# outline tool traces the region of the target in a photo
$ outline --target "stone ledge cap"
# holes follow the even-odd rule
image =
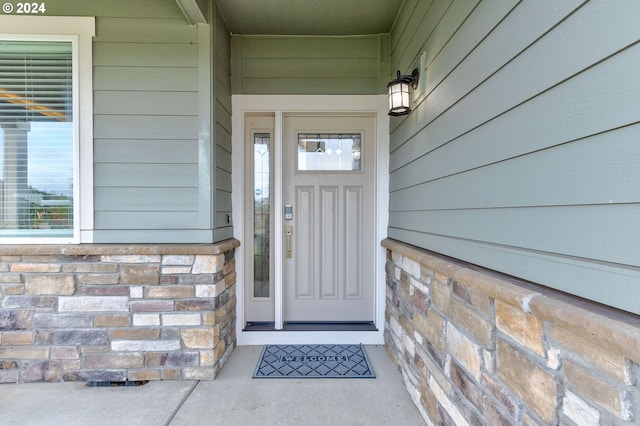
[[[224,253],[240,246],[240,241],[232,238],[217,243],[207,244],[83,244],[73,245],[69,244],[61,245],[54,244],[26,245],[0,245],[0,256],[14,256],[27,255],[31,256],[44,255],[65,255],[72,256],[95,255],[176,255],[184,254],[197,255],[215,255]]]

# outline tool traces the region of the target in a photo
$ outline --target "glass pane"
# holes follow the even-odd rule
[[[298,170],[303,171],[361,171],[361,134],[316,134],[300,133],[298,136]]]
[[[269,196],[270,192],[270,133],[256,133],[254,136],[254,297],[269,297],[269,272],[270,208]]]
[[[0,41],[0,237],[73,237],[73,172],[72,71],[72,47],[70,42],[30,42]]]

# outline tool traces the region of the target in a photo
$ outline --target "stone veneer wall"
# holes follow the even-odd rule
[[[403,374],[405,385],[428,424],[461,425],[534,425],[545,424],[584,425],[637,424],[640,420],[640,367],[640,319],[636,316],[610,311],[594,304],[551,292],[500,274],[484,271],[390,240],[384,240],[383,245],[387,250],[387,300],[385,334],[387,350]]]
[[[179,379],[209,380],[214,378],[235,345],[235,269],[234,252],[239,243],[235,239],[212,245],[134,245],[0,246],[0,382],[109,381]]]

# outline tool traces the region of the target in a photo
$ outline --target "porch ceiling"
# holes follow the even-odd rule
[[[403,0],[247,0],[216,0],[220,11],[225,19],[230,32],[236,34],[287,35],[349,35],[389,33]]]

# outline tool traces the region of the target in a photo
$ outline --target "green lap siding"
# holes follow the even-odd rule
[[[234,35],[232,39],[233,55],[233,94],[379,94],[387,84],[388,60],[388,35],[382,34],[359,36],[276,36]]]
[[[635,21],[640,12],[640,4],[633,1],[543,1],[527,2],[419,1],[406,1],[390,35],[391,70],[409,71],[420,64],[420,53],[425,51],[424,93],[416,93],[414,111],[407,117],[391,118],[389,237],[635,313],[640,313],[640,191],[640,146],[637,142],[640,135],[640,28]]]
[[[54,16],[96,16],[96,34],[93,45],[94,131],[94,242],[107,243],[133,242],[202,243],[219,241],[232,236],[231,222],[226,219],[231,213],[231,147],[230,41],[228,33],[214,6],[208,11],[210,25],[190,25],[174,0],[98,0],[92,1],[57,0],[47,3],[47,14]]]

